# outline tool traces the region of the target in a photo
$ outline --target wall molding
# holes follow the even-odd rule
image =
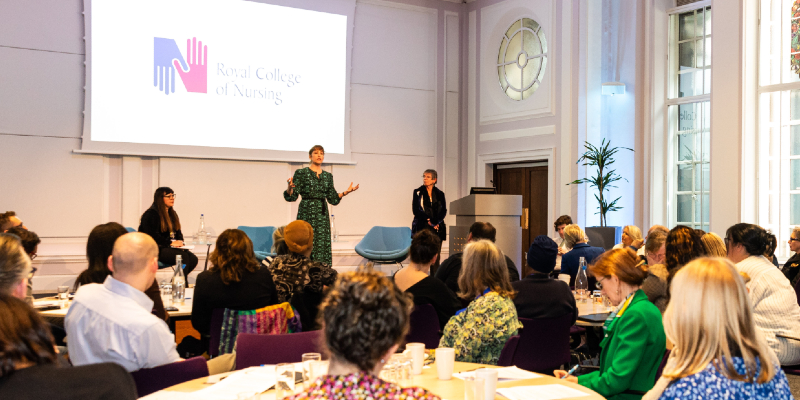
[[[525,128],[521,129],[486,133],[480,134],[480,142],[508,139],[539,136],[544,135],[554,135],[556,130],[555,125],[549,125],[549,126]]]
[[[425,13],[434,15],[438,14],[438,10],[434,8],[425,7],[383,0],[358,0],[356,4],[367,4],[379,6],[399,9],[404,10]]]

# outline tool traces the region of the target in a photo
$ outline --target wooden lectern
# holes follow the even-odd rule
[[[448,227],[449,233],[449,254],[462,252],[466,242],[470,226],[475,222],[489,222],[497,229],[496,246],[516,264],[518,271],[522,277],[522,249],[521,239],[522,233],[520,222],[520,217],[522,213],[522,195],[472,194],[450,203],[449,214],[456,216],[456,225]]]

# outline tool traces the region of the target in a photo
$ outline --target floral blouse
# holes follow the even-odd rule
[[[740,381],[726,378],[714,367],[713,363],[709,363],[703,371],[671,382],[664,391],[659,399],[663,400],[680,399],[686,399],[691,400],[698,399],[754,399],[758,400],[775,399],[793,399],[786,375],[777,365],[777,374],[768,382],[761,384]],[[742,358],[736,356],[733,360],[737,373],[745,373],[745,364]]]
[[[522,325],[519,321],[515,306],[511,298],[503,297],[492,291],[472,301],[465,311],[458,313],[449,320],[444,329],[443,336],[440,342],[440,347],[447,347],[454,348],[456,361],[497,365],[500,354],[505,344],[510,337],[517,334]]]
[[[439,400],[440,398],[423,388],[415,387],[403,388],[395,384],[384,381],[363,371],[355,374],[334,376],[328,375],[318,378],[310,388],[289,398],[290,400],[323,399],[342,400],[369,399],[412,400],[416,399],[427,400]]]

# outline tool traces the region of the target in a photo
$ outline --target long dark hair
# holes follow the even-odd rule
[[[695,230],[687,226],[682,225],[678,225],[668,232],[665,244],[665,265],[669,274],[668,280],[671,282],[672,278],[679,269],[689,262],[704,255],[704,250],[701,239]]]
[[[0,299],[0,355],[0,378],[6,377],[12,374],[16,369],[17,364],[23,362],[29,362],[35,365],[55,364],[56,360],[54,341],[49,327],[34,309],[21,300],[9,295],[1,294]]]
[[[90,232],[87,242],[86,249],[86,253],[88,261],[88,268],[79,274],[75,282],[75,289],[79,285],[94,283],[102,283],[111,273],[107,266],[108,259],[112,252],[115,241],[121,236],[127,233],[127,229],[120,224],[115,222],[109,222],[109,223],[98,225]]]
[[[155,208],[158,213],[160,219],[161,229],[162,232],[172,232],[180,230],[181,228],[179,217],[172,207],[167,207],[163,199],[165,195],[173,194],[174,192],[170,187],[159,187],[154,194],[154,201],[151,208]]]
[[[252,242],[244,232],[238,229],[227,229],[221,233],[217,239],[215,248],[209,257],[213,265],[211,271],[219,270],[223,283],[227,285],[233,282],[238,282],[241,280],[243,271],[256,272],[259,266],[254,253]]]

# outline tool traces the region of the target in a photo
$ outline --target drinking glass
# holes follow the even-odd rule
[[[473,375],[464,377],[465,396],[465,400],[484,400],[485,394],[485,382],[484,378],[478,377]]]
[[[311,375],[311,362],[316,361],[321,361],[321,353],[304,353],[301,357],[303,369],[303,379],[304,383],[308,383],[314,379]]]
[[[61,308],[65,308],[68,306],[69,298],[69,286],[58,286],[57,288],[58,294],[59,304]]]
[[[283,398],[294,394],[295,386],[295,369],[293,364],[289,363],[281,363],[276,365],[276,399],[283,399]]]
[[[407,387],[411,385],[413,380],[412,371],[412,359],[408,357],[401,354],[396,354],[391,357],[395,363],[395,383],[402,387]]]

